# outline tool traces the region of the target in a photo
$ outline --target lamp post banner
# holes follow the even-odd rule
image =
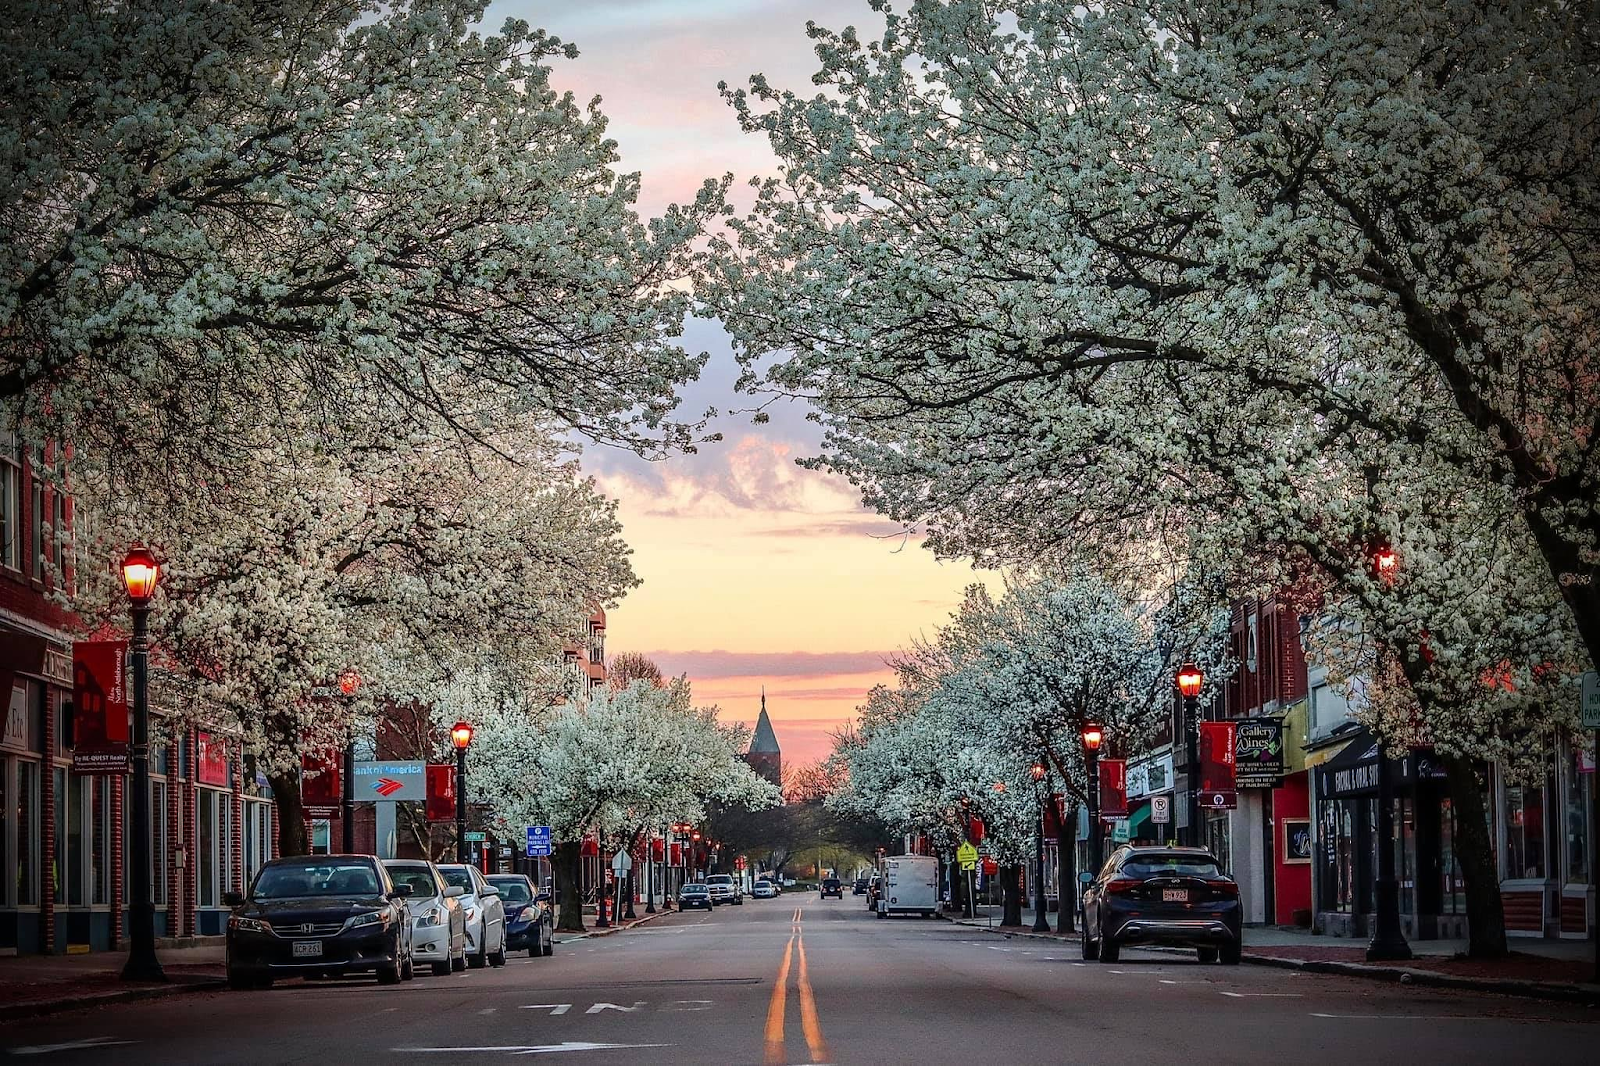
[[[1100,798],[1099,813],[1102,818],[1125,818],[1128,814],[1128,801],[1126,785],[1126,760],[1118,759],[1099,759],[1099,772]]]
[[[128,645],[126,641],[97,641],[73,643],[73,770],[74,774],[121,775],[130,770],[130,736],[129,695],[125,667]]]
[[[449,822],[455,818],[455,768],[453,764],[429,764],[426,769],[426,820],[430,822]]]
[[[1237,805],[1237,791],[1235,755],[1235,723],[1231,721],[1209,721],[1199,723],[1199,803],[1201,807],[1213,809],[1235,809]]]
[[[301,800],[307,819],[330,818],[337,814],[342,795],[340,757],[338,752],[308,753],[302,755]]]

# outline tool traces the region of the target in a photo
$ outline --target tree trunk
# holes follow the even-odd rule
[[[1073,933],[1075,929],[1075,914],[1078,896],[1075,864],[1076,854],[1076,835],[1073,831],[1077,822],[1075,816],[1071,819],[1073,826],[1069,828],[1067,819],[1061,819],[1056,837],[1058,848],[1058,914],[1056,932],[1064,934]]]
[[[278,849],[281,856],[297,856],[309,854],[310,848],[300,789],[300,772],[296,769],[287,771],[273,771],[267,775],[276,806],[276,815],[278,826]]]
[[[950,881],[950,892],[952,909],[959,916],[965,916],[967,907],[967,878],[965,872],[960,869],[958,862],[952,860],[948,865]]]
[[[556,890],[560,897],[558,928],[563,931],[576,932],[586,932],[583,922],[583,904],[581,882],[581,841],[563,841],[555,846],[552,867]]]
[[[1455,856],[1460,865],[1465,886],[1469,929],[1469,957],[1496,958],[1506,956],[1508,949],[1497,866],[1491,842],[1479,778],[1472,761],[1461,757],[1446,757],[1444,761],[1455,819],[1454,842]]]
[[[1019,863],[1000,867],[998,872],[1002,897],[1003,911],[1002,926],[1022,926],[1022,895],[1021,890],[1022,868]]]

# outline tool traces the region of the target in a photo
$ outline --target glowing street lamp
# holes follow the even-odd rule
[[[1188,845],[1200,846],[1200,781],[1198,747],[1199,697],[1204,685],[1204,673],[1191,661],[1187,661],[1176,674],[1176,683],[1183,700],[1184,728],[1186,741]]]
[[[457,863],[469,862],[469,850],[466,838],[467,808],[466,756],[473,737],[473,727],[467,721],[458,721],[451,729],[450,738],[456,754],[456,774],[455,791],[456,795]]]
[[[1035,878],[1036,896],[1036,915],[1032,928],[1033,932],[1049,932],[1049,927],[1046,915],[1047,909],[1044,878],[1044,796],[1039,786],[1047,774],[1047,767],[1042,758],[1035,760],[1028,771],[1034,785],[1037,811],[1036,828]]]
[[[1098,761],[1099,753],[1104,737],[1103,727],[1096,723],[1086,723],[1080,733],[1084,751],[1087,783],[1086,794],[1089,822],[1092,868],[1098,870],[1101,864],[1102,832],[1100,809]]]
[[[151,892],[151,854],[148,681],[148,620],[151,602],[162,569],[155,557],[147,548],[135,547],[126,554],[121,567],[132,615],[131,664],[133,699],[132,776],[129,921],[130,953],[120,976],[127,981],[166,981],[166,977],[155,952],[154,909]]]

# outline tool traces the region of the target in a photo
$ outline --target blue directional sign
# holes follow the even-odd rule
[[[552,855],[551,830],[549,826],[527,826],[527,836],[526,853],[527,857],[546,857]]]

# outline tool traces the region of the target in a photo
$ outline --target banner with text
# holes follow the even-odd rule
[[[1236,723],[1229,721],[1199,722],[1199,779],[1200,787],[1199,804],[1202,808],[1219,809],[1233,809],[1237,807],[1237,786],[1235,768]]]
[[[122,775],[130,769],[129,745],[130,735],[129,706],[125,666],[127,649],[126,641],[97,641],[73,643],[73,772],[79,774]]]
[[[1100,813],[1102,818],[1124,818],[1128,816],[1128,801],[1126,787],[1126,759],[1100,759],[1099,763]]]
[[[451,764],[428,764],[426,771],[426,819],[431,822],[448,822],[454,820],[456,813],[455,784],[455,766]]]
[[[309,819],[331,818],[338,813],[341,796],[340,753],[333,751],[322,754],[308,753],[302,755],[301,791],[305,817]]]

